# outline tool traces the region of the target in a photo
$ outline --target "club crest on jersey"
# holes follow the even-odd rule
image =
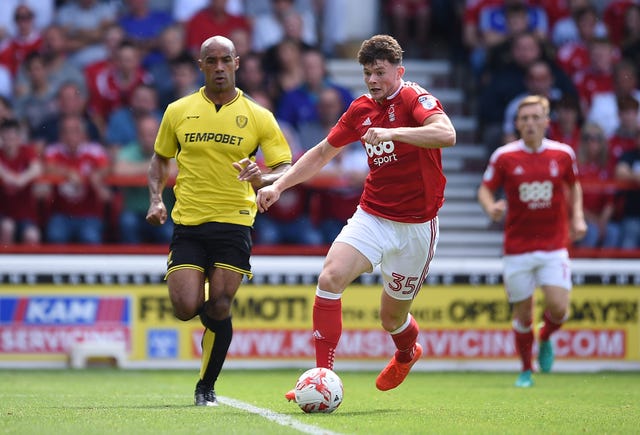
[[[429,110],[433,109],[436,105],[436,101],[434,97],[430,95],[423,95],[418,98],[418,102],[426,109]]]
[[[246,116],[242,115],[238,115],[237,117],[236,115],[236,124],[239,128],[243,128],[247,125],[248,121],[248,119]]]
[[[388,112],[389,120],[390,122],[394,122],[396,118],[395,115],[395,109],[394,104],[391,104],[389,107]]]
[[[559,173],[559,169],[558,164],[555,160],[551,160],[549,166],[550,175],[553,177],[557,177]]]

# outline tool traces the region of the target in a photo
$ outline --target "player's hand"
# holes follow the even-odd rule
[[[231,163],[238,172],[238,180],[250,182],[255,189],[259,189],[263,183],[262,176],[262,172],[258,164],[257,164],[252,160],[248,158],[245,158],[237,162]]]
[[[257,196],[256,201],[258,208],[258,210],[262,213],[266,212],[269,208],[271,206],[278,200],[280,196],[280,192],[277,188],[272,185],[266,186],[257,191]]]
[[[582,239],[586,234],[587,230],[587,226],[586,221],[582,218],[574,218],[570,227],[570,235],[571,241],[578,241]]]
[[[507,205],[505,199],[501,199],[496,201],[487,208],[486,212],[492,221],[496,222],[500,222],[503,218],[506,212],[506,207]]]
[[[166,207],[162,201],[155,201],[151,203],[146,216],[146,221],[150,224],[156,226],[164,224],[166,221],[168,216]]]
[[[361,138],[364,142],[376,146],[381,144],[384,142],[391,141],[392,139],[391,130],[384,128],[370,128]]]

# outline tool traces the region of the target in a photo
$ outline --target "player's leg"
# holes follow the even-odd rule
[[[545,307],[543,315],[543,323],[539,333],[539,343],[538,362],[541,372],[550,372],[554,362],[554,354],[553,345],[550,339],[552,334],[559,329],[567,319],[569,314],[570,292],[572,287],[569,260],[567,250],[562,250],[543,254],[543,266],[539,268],[538,279],[545,297]]]
[[[376,387],[382,391],[393,389],[402,383],[415,363],[419,360],[422,354],[422,348],[418,342],[419,326],[409,311],[413,300],[398,300],[383,292],[381,299],[380,317],[383,328],[389,333],[397,349],[393,357],[386,367],[381,371],[376,380]]]
[[[430,263],[435,253],[439,235],[438,217],[423,224],[409,224],[388,223],[391,244],[385,252],[381,265],[384,289],[381,299],[380,316],[382,326],[391,336],[397,349],[392,358],[376,379],[376,385],[379,390],[385,391],[396,387],[402,383],[413,366],[422,355],[422,348],[417,342],[419,327],[416,321],[409,313],[413,299],[417,296],[427,276]]]
[[[222,268],[214,268],[210,274],[209,279],[209,296],[200,313],[200,319],[205,328],[202,340],[202,357],[200,375],[196,388],[196,405],[216,406],[217,402],[215,395],[215,384],[224,364],[232,338],[233,333],[231,315],[231,307],[233,299],[241,283],[243,275],[235,271]]]
[[[521,362],[521,372],[515,384],[518,387],[529,387],[533,385],[532,376],[533,369],[532,360],[534,338],[533,325],[533,298],[530,297],[522,301],[514,302],[512,308],[513,323],[512,324],[514,335],[515,347]]]
[[[521,254],[504,256],[504,280],[505,290],[509,301],[512,305],[512,316],[515,347],[521,362],[521,372],[516,382],[517,387],[529,387],[533,385],[532,377],[532,358],[534,338],[533,325],[533,295],[536,285],[535,277],[533,273],[534,259],[533,254]]]
[[[335,353],[342,331],[342,320],[341,297],[344,290],[352,281],[363,273],[372,270],[372,266],[369,260],[353,246],[338,241],[332,245],[328,253],[322,270],[319,276],[313,308],[313,333],[316,355],[316,366],[333,369]]]

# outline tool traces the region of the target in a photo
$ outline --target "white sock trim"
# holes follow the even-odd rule
[[[407,329],[411,322],[412,316],[413,315],[409,314],[408,313],[406,321],[400,327],[395,330],[390,332],[391,335],[395,335],[400,333]]]
[[[532,329],[532,325],[527,326],[523,326],[517,319],[513,321],[512,326],[515,331],[521,333],[527,333],[531,331]]]
[[[337,293],[339,294],[329,292],[322,290],[318,287],[317,286],[316,292],[316,296],[320,297],[320,298],[332,300],[337,300],[341,299],[342,293]]]

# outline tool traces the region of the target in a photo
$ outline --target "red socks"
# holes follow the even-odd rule
[[[522,371],[532,370],[532,351],[534,339],[534,334],[531,325],[526,326],[522,326],[515,321],[513,327],[514,330],[515,346],[522,363]]]
[[[396,345],[397,350],[395,354],[395,358],[398,362],[407,363],[413,359],[414,353],[414,349],[417,338],[418,337],[419,329],[418,325],[413,316],[409,315],[409,321],[405,328],[396,334],[391,333],[391,337]]]
[[[342,330],[342,322],[341,299],[327,299],[316,295],[313,310],[313,335],[315,343],[316,359],[316,366],[333,369],[335,354],[335,350],[338,344]]]
[[[564,319],[559,323],[555,323],[551,317],[549,312],[545,311],[543,315],[544,322],[542,328],[540,329],[539,336],[540,341],[548,341],[552,333],[561,328],[562,324],[564,323]]]

